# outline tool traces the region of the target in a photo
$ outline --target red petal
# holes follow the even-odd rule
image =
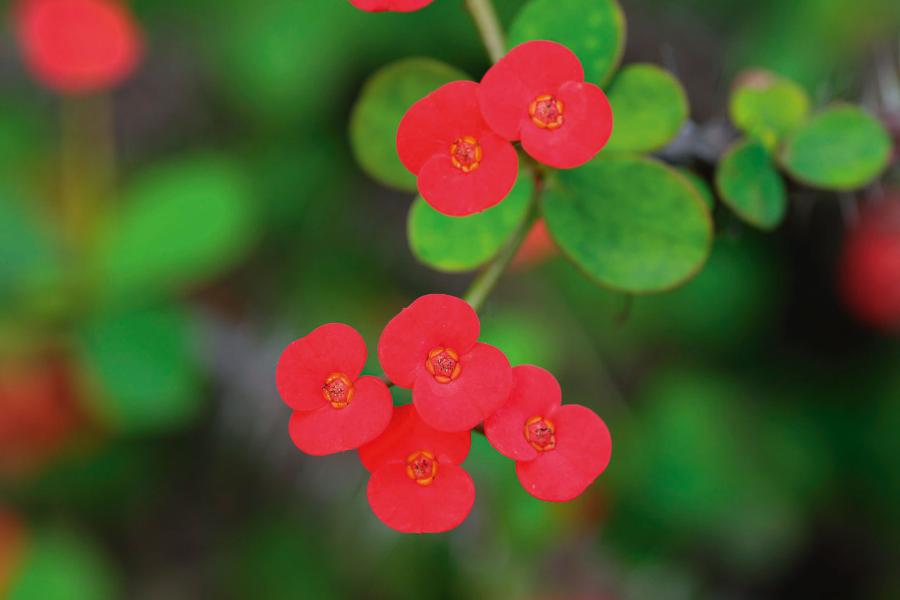
[[[434,0],[349,0],[351,5],[362,10],[370,12],[381,12],[385,11],[402,12],[410,12],[418,10],[430,4]]]
[[[434,482],[424,487],[407,477],[405,463],[393,462],[384,464],[371,474],[367,488],[367,494],[370,505],[377,517],[389,527],[404,533],[438,533],[454,529],[467,517],[474,503],[475,493],[474,483],[468,473],[460,467],[451,463],[440,463]]]
[[[534,460],[516,462],[516,470],[520,483],[528,493],[541,500],[559,502],[571,500],[581,494],[607,467],[611,454],[611,437],[605,424],[591,409],[578,405],[566,405],[556,409],[550,417],[556,428],[556,448],[543,452]]]
[[[84,93],[115,85],[130,74],[137,64],[141,51],[140,35],[130,14],[119,2],[95,0],[27,0],[21,3],[17,20],[19,41],[26,61],[35,76],[51,89],[65,93]]]
[[[413,401],[423,421],[441,431],[466,431],[491,415],[507,401],[512,385],[512,370],[505,355],[495,347],[478,342],[471,351],[459,357],[463,369],[457,379],[448,383],[440,383],[425,369],[420,370],[413,388]]]
[[[482,147],[483,157],[477,169],[466,174],[453,165],[448,152],[433,155],[420,170],[417,182],[420,194],[431,206],[441,213],[452,216],[465,216],[480,212],[497,204],[508,195],[518,176],[518,155],[511,144],[493,133],[485,133],[478,140]]]
[[[558,382],[553,375],[544,369],[530,365],[522,365],[512,369],[513,385],[509,400],[489,418],[485,422],[485,434],[491,445],[500,453],[515,460],[533,460],[540,453],[525,439],[524,430],[526,421],[533,416],[547,417],[561,405],[562,393]]]
[[[521,44],[509,51],[501,60],[488,70],[482,80],[478,93],[481,110],[485,120],[495,132],[511,141],[519,140],[522,121],[529,118],[528,112],[531,102],[538,96],[555,93],[567,81],[581,82],[585,79],[582,66],[576,55],[563,45],[549,41],[532,41]]]
[[[613,116],[611,107],[606,96],[598,86],[588,83],[569,82],[563,85],[555,96],[564,103],[564,115],[565,121],[562,126],[555,130],[543,129],[534,124],[529,118],[522,123],[521,132],[522,147],[534,158],[547,165],[558,168],[573,168],[584,164],[596,155],[606,144],[612,132]]]
[[[412,173],[418,174],[427,161],[436,155],[449,156],[450,147],[459,137],[470,136],[480,139],[485,134],[491,131],[481,115],[477,98],[478,83],[470,81],[455,81],[442,86],[415,103],[404,116],[399,125],[397,135],[397,149],[400,160]]]
[[[372,442],[359,448],[359,456],[365,468],[371,472],[386,462],[404,462],[410,454],[425,448],[434,453],[439,462],[445,462],[459,464],[463,462],[468,454],[471,442],[471,435],[469,431],[455,433],[439,432],[422,421],[412,404],[395,407],[391,422],[386,431]]]
[[[308,454],[319,456],[355,449],[373,440],[383,433],[390,423],[393,410],[393,401],[387,386],[379,379],[367,376],[359,379],[354,383],[355,391],[351,404],[341,409],[337,409],[328,404],[312,412],[293,412],[289,427],[291,437],[298,449]]]
[[[439,294],[421,296],[391,320],[384,329],[379,340],[378,353],[382,367],[393,383],[403,388],[412,388],[418,370],[424,370],[428,354],[433,349],[439,347],[450,348],[461,355],[469,351],[477,341],[481,325],[476,313],[468,303],[457,297]]]
[[[284,402],[294,410],[307,411],[314,410],[327,403],[321,390],[327,377],[333,373],[345,373],[352,381],[358,377],[364,366],[366,359],[366,347],[362,336],[351,327],[340,323],[331,323],[320,326],[304,337],[293,342],[283,351],[276,369],[276,382],[279,393]]]

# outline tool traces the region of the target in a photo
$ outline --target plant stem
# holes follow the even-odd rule
[[[492,0],[465,0],[465,4],[473,19],[481,37],[491,61],[495,63],[505,54],[505,39]]]

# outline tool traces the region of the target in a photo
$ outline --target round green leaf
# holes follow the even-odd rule
[[[106,314],[84,325],[77,338],[80,360],[95,389],[89,407],[98,419],[112,430],[127,434],[157,433],[181,428],[197,416],[202,404],[192,347],[193,341],[191,323],[188,315],[174,308],[118,314]]]
[[[544,199],[544,211],[549,230],[562,251],[579,267],[602,284],[611,288],[634,293],[656,292],[672,288],[686,281],[699,271],[709,254],[712,234],[711,218],[703,201],[692,185],[673,169],[654,159],[620,155],[601,156],[582,167],[557,173],[548,183]]]
[[[218,274],[244,255],[254,237],[256,220],[252,207],[248,182],[236,164],[222,158],[199,157],[150,168],[127,189],[121,208],[111,216],[98,233],[92,256],[92,264],[101,297],[139,297],[166,292],[206,280]]]
[[[103,600],[117,597],[117,583],[115,574],[106,559],[90,541],[70,531],[51,529],[38,529],[30,536],[21,569],[13,578],[8,594],[8,600],[65,600],[73,598],[88,600]]]
[[[642,152],[649,152],[663,147],[677,135],[688,116],[688,101],[682,86],[674,76],[659,67],[648,64],[635,64],[623,68],[616,76],[608,90],[608,96],[614,113],[614,128],[606,149]]]
[[[412,58],[393,63],[376,72],[366,83],[352,113],[350,127],[351,144],[357,160],[370,176],[387,185],[409,191],[416,191],[416,177],[401,164],[396,149],[396,134],[401,119],[411,105],[444,84],[456,80],[468,79],[467,75],[455,68],[438,61],[426,58]]]
[[[788,139],[782,152],[781,161],[790,174],[798,180],[813,186],[830,189],[847,190],[861,187],[875,179],[887,166],[891,151],[891,139],[881,123],[858,107],[847,105],[836,105],[820,113],[799,129]]]
[[[736,79],[729,106],[730,116],[736,126],[748,134],[762,139],[768,148],[773,148],[782,137],[802,124],[808,117],[810,106],[810,100],[804,88],[792,81],[765,70],[752,70],[744,73]]]
[[[508,44],[510,48],[530,40],[549,40],[558,42],[570,48],[582,60],[587,81],[601,85],[610,79],[621,59],[624,49],[626,33],[625,17],[618,3],[614,0],[531,0],[521,11],[510,28]]]
[[[748,223],[763,229],[771,229],[780,224],[785,215],[787,199],[784,182],[777,171],[767,150],[759,140],[745,140],[734,145],[722,158],[716,171],[716,186],[723,201],[735,214]]]
[[[465,217],[452,217],[441,214],[419,197],[414,202],[409,213],[408,230],[410,246],[417,259],[438,270],[448,272],[460,272],[475,269],[492,258],[501,248],[526,217],[533,186],[530,176],[526,173],[522,173],[508,196],[501,203],[478,214]]]

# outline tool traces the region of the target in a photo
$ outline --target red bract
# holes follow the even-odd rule
[[[520,140],[525,151],[538,161],[557,168],[573,168],[585,163],[604,147],[612,132],[613,117],[611,107],[603,91],[594,84],[584,82],[584,73],[578,57],[564,46],[551,41],[531,41],[513,48],[484,75],[478,93],[482,115],[494,131],[511,141]]]
[[[437,533],[455,528],[467,517],[474,503],[475,491],[471,478],[459,465],[464,461],[470,448],[471,436],[469,431],[450,433],[435,430],[422,420],[412,405],[397,407],[388,428],[382,436],[358,450],[362,463],[372,473],[366,491],[372,511],[388,526],[403,533]]]
[[[129,12],[116,0],[22,0],[18,7],[17,24],[19,42],[27,64],[35,77],[52,90],[65,94],[87,93],[114,86],[132,73],[139,59],[141,48],[140,34]]]
[[[429,5],[434,0],[349,0],[352,5],[362,10],[370,12],[382,12],[386,11],[401,12],[409,12],[416,11]]]
[[[477,98],[478,84],[468,81],[457,81],[445,85],[414,104],[402,118],[397,135],[397,150],[401,161],[407,169],[417,176],[418,189],[423,198],[439,212],[453,216],[464,216],[482,211],[498,203],[506,197],[514,184],[518,174],[518,157],[512,145],[492,131],[481,115]]]
[[[547,501],[568,501],[580,495],[607,467],[611,454],[611,437],[605,424],[591,409],[578,405],[561,405],[562,394],[558,382],[549,372],[538,367],[526,365],[513,368],[513,388],[508,402],[485,422],[485,433],[492,446],[507,457],[516,460],[516,471],[521,484],[532,496]]]
[[[337,322],[318,327],[306,336],[291,343],[283,352],[277,366],[276,377],[277,388],[284,402],[295,411],[290,419],[290,436],[301,451],[314,455],[325,455],[356,448],[374,439],[382,433],[390,421],[393,405],[390,393],[383,381],[371,376],[360,377],[366,358],[366,348],[363,338],[351,327]]]
[[[863,214],[857,226],[851,231],[844,245],[841,268],[841,288],[846,303],[860,319],[874,326],[890,331],[900,332],[900,199],[891,199],[882,204],[870,207]]]
[[[492,346],[477,341],[481,325],[476,314],[468,302],[452,296],[436,294],[421,297],[391,320],[385,328],[379,341],[379,359],[388,377],[398,386],[412,389],[413,401],[422,419],[434,428],[443,431],[462,431],[470,429],[489,416],[507,399],[512,383],[512,372],[508,361],[503,353]]]
[[[538,264],[542,262],[553,255],[557,252],[557,248],[548,230],[545,220],[542,218],[537,220],[529,232],[513,260],[512,265],[515,268],[522,268]]]

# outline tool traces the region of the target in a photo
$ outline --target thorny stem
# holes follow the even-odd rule
[[[465,0],[465,4],[473,19],[481,37],[491,61],[495,63],[505,54],[505,43],[503,31],[496,13],[492,0]]]

